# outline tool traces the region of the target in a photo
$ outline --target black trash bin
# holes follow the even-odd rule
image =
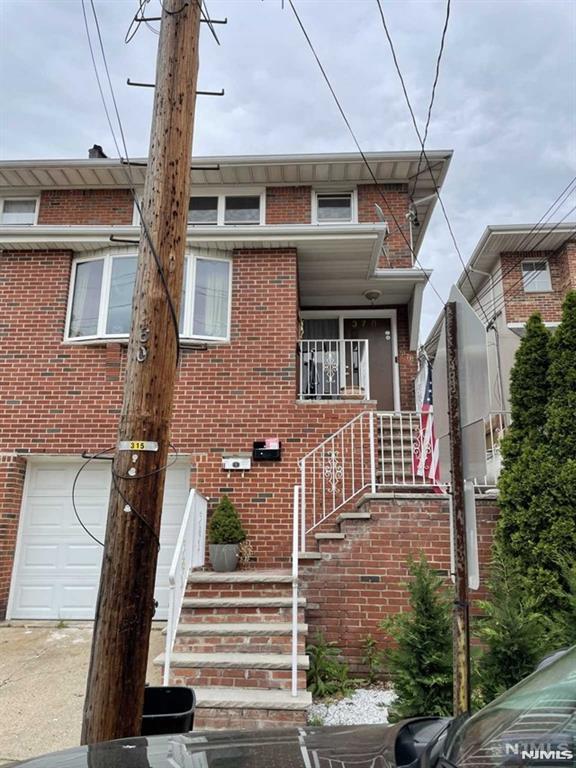
[[[193,728],[195,701],[195,695],[192,688],[184,686],[147,686],[145,690],[141,736],[183,733],[190,732]]]

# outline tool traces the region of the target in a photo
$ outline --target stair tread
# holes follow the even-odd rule
[[[313,559],[318,560],[323,558],[322,553],[315,551],[300,551],[297,557],[301,560],[308,559]]]
[[[183,608],[193,608],[214,607],[218,608],[233,607],[288,607],[292,606],[292,597],[244,597],[240,598],[236,597],[220,597],[216,598],[184,598],[183,603]],[[297,604],[301,607],[305,606],[306,602],[305,598],[299,596]]]
[[[291,669],[292,658],[290,653],[280,654],[252,653],[248,652],[242,653],[209,653],[175,652],[171,654],[170,669],[193,667],[191,668],[213,668],[217,669],[226,668],[271,669]],[[298,669],[309,669],[309,660],[306,655],[299,655],[297,659]],[[154,659],[154,666],[164,666],[165,654],[162,653]]]
[[[292,575],[291,571],[286,569],[278,570],[271,569],[263,571],[244,571],[222,572],[201,571],[189,573],[188,583],[292,583]]]
[[[337,518],[337,522],[344,520],[366,520],[371,519],[372,515],[368,512],[348,512],[346,513],[341,513]]]
[[[340,540],[345,539],[345,534],[340,532],[323,532],[315,534],[315,539],[319,541],[322,540]]]
[[[194,687],[197,708],[231,708],[254,709],[283,709],[298,710],[305,709],[312,704],[312,695],[306,691],[298,691],[297,696],[293,697],[290,691],[217,686],[209,687]]]
[[[239,623],[227,622],[225,623],[203,624],[179,624],[177,630],[176,636],[201,636],[208,635],[212,636],[225,635],[290,635],[292,631],[292,624],[285,622],[277,622],[257,623],[245,622]],[[298,624],[298,634],[306,634],[308,630],[308,624]]]

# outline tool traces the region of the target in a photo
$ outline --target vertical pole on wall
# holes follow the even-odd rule
[[[373,411],[369,411],[369,430],[370,452],[371,493],[376,494],[376,456],[375,452],[376,448],[375,431],[375,416]]]
[[[462,440],[458,359],[457,302],[449,302],[445,308],[448,394],[448,408],[450,443],[452,518],[454,535],[455,585],[453,620],[454,707],[454,716],[470,712],[470,651],[468,583],[464,488],[462,454]]]

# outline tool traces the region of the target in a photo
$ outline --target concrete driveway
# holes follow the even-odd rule
[[[0,624],[0,750],[0,765],[45,753],[79,745],[82,713],[91,644],[92,624],[88,622],[38,623],[27,625],[20,621],[18,624]],[[151,635],[147,681],[151,684],[161,684],[161,669],[152,665],[153,658],[163,651],[164,639],[161,630],[163,625],[159,624],[154,627]]]

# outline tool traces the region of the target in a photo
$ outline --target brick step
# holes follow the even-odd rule
[[[202,687],[196,686],[194,690],[196,695],[196,709],[194,721],[194,731],[205,729],[258,729],[294,725],[305,725],[307,709],[312,703],[312,696],[307,691],[299,691],[297,696],[293,697],[289,691],[277,690],[244,689],[236,687],[217,686],[213,687]]]
[[[198,686],[217,687],[237,687],[241,689],[280,690],[289,691],[291,686],[292,673],[290,669],[255,669],[243,667],[230,667],[224,668],[212,667],[200,668],[179,666],[175,659],[175,666],[171,666],[170,675],[171,683],[175,685],[186,685],[194,688]],[[297,684],[298,690],[306,690],[306,670],[297,670]],[[250,657],[252,654],[243,654]]]
[[[223,653],[291,653],[292,643],[292,625],[287,623],[273,623],[269,622],[260,624],[244,623],[223,623],[210,625],[202,624],[181,624],[178,628],[174,646],[176,652],[208,653],[212,652]],[[298,627],[298,652],[303,654],[305,650],[307,627],[304,623]]]
[[[230,598],[185,598],[183,601],[183,607],[188,608],[200,609],[205,608],[277,608],[292,607],[292,597],[260,597],[234,598]],[[300,597],[297,602],[301,606],[305,606],[305,599]]]
[[[292,609],[291,601],[289,606],[233,607],[220,608],[216,607],[183,607],[180,618],[180,623],[185,624],[195,623],[205,625],[225,623],[268,623],[272,624],[292,621]],[[300,602],[298,612],[298,623],[304,623],[304,605]]]
[[[176,685],[201,686],[234,686],[247,688],[278,689],[288,690],[291,685],[291,655],[286,653],[185,653],[172,653],[171,660],[170,678]],[[298,688],[303,691],[306,687],[306,670],[309,665],[308,657],[302,654],[297,657],[298,671]],[[164,666],[164,653],[154,659],[154,665]]]
[[[236,571],[231,573],[197,572],[191,573],[188,580],[186,595],[190,597],[206,598],[211,597],[271,597],[290,596],[292,584],[292,574],[289,570],[248,571]]]

